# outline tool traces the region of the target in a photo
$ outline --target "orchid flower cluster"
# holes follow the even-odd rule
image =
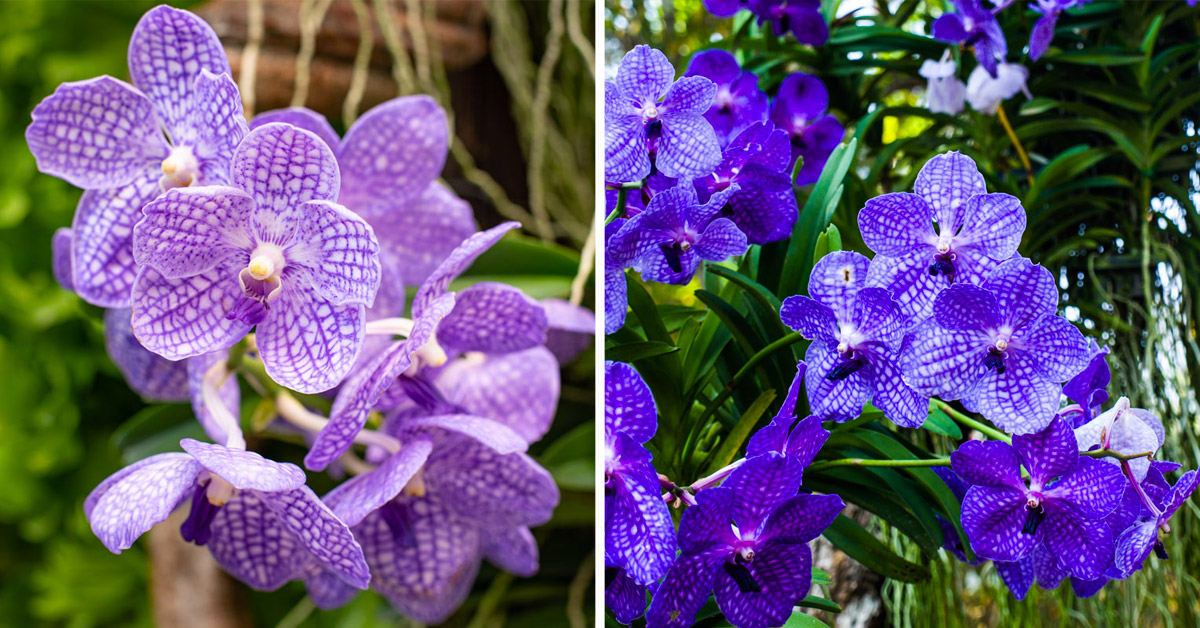
[[[717,262],[745,253],[749,244],[761,244],[788,238],[799,215],[792,186],[815,183],[824,165],[845,134],[841,123],[827,112],[829,96],[820,79],[798,72],[786,77],[773,100],[758,88],[755,74],[742,70],[732,53],[709,49],[694,55],[684,76],[675,81],[675,70],[662,52],[640,44],[623,57],[615,78],[605,85],[605,176],[610,219],[606,225],[605,282],[606,334],[623,326],[627,306],[624,271],[632,267],[646,280],[679,285],[689,284],[703,260]]]
[[[1025,86],[1030,71],[1019,63],[1007,63],[1008,44],[996,16],[1014,2],[1010,0],[999,1],[990,9],[984,6],[981,0],[953,0],[955,11],[942,14],[932,25],[932,36],[937,40],[970,48],[978,62],[965,85],[957,77],[957,64],[948,49],[940,60],[927,59],[918,73],[929,80],[926,92],[926,106],[933,112],[957,114],[963,110],[964,99],[974,110],[995,115],[1002,101],[1022,92],[1030,96]],[[1037,61],[1049,49],[1059,17],[1064,11],[1084,5],[1091,0],[1036,0],[1028,6],[1040,15],[1032,30],[1028,46],[1030,61]]]
[[[264,113],[248,123],[223,48],[209,25],[188,12],[159,5],[140,20],[128,46],[131,84],[107,76],[62,85],[35,109],[26,137],[40,169],[85,189],[71,228],[56,232],[53,243],[56,278],[86,301],[105,308],[106,347],[132,388],[148,400],[190,400],[210,443],[184,438],[181,452],[157,454],[119,470],[94,489],[83,506],[93,531],[110,551],[119,553],[178,508],[189,508],[179,532],[186,541],[205,546],[224,569],[254,589],[273,590],[292,580],[303,580],[317,607],[338,607],[368,586],[385,596],[397,610],[421,622],[440,623],[463,602],[483,559],[523,577],[538,571],[538,551],[529,528],[547,522],[560,497],[551,475],[523,452],[547,432],[558,402],[560,361],[569,361],[589,342],[591,313],[562,301],[537,302],[510,285],[484,282],[453,292],[450,284],[517,222],[477,233],[470,207],[437,180],[450,146],[446,115],[433,99],[417,95],[387,101],[361,116],[340,139],[322,115],[300,108]],[[279,419],[261,433],[298,434],[312,443],[304,466],[353,476],[321,498],[308,487],[304,470],[249,452],[239,419],[239,375],[264,396]],[[409,318],[404,318],[407,288],[417,288]],[[316,411],[333,400],[328,419]]]
[[[822,46],[829,38],[829,29],[821,12],[821,0],[704,0],[705,9],[715,17],[731,17],[743,10],[748,10],[753,14],[760,26],[769,25],[775,35],[781,37],[789,33],[800,43],[815,46]]]
[[[874,258],[846,250],[828,253],[813,266],[806,296],[787,297],[779,311],[782,322],[811,341],[776,419],[751,436],[743,459],[684,488],[656,474],[645,444],[655,432],[653,400],[645,383],[626,365],[609,363],[606,396],[606,513],[609,583],[605,598],[619,621],[626,623],[645,612],[648,626],[687,626],[712,592],[722,613],[737,628],[780,626],[808,591],[812,564],[807,542],[821,534],[843,507],[837,495],[818,496],[803,487],[803,469],[815,459],[834,425],[861,417],[869,403],[900,428],[919,428],[928,416],[932,399],[992,440],[970,440],[933,466],[962,503],[961,524],[976,560],[990,559],[1019,600],[1034,582],[1052,589],[1069,576],[1079,596],[1093,596],[1108,580],[1125,578],[1142,568],[1151,553],[1167,558],[1159,535],[1170,532],[1169,518],[1196,489],[1200,476],[1189,470],[1173,486],[1165,477],[1180,465],[1154,459],[1165,439],[1161,420],[1122,397],[1109,407],[1107,355],[1057,312],[1059,292],[1051,271],[1018,255],[1027,215],[1016,197],[988,191],[973,159],[953,151],[930,158],[916,177],[913,192],[888,193],[869,200],[857,216],[862,239]],[[947,548],[965,561],[969,556],[952,524],[943,521]],[[674,535],[664,502],[687,508]],[[797,397],[803,384],[811,415],[797,422]],[[944,402],[957,401],[997,427],[974,421]],[[654,594],[648,609],[643,604],[648,587]]]

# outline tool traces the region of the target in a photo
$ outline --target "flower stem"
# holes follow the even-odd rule
[[[281,389],[276,395],[276,408],[282,418],[300,429],[310,432],[319,432],[330,421],[324,417],[310,411],[289,392]],[[387,434],[363,428],[354,438],[354,442],[365,445],[375,445],[383,448],[390,454],[396,454],[401,448],[400,441]]]
[[[1031,162],[1020,141],[1012,127],[1007,117],[1002,102],[997,109],[997,115],[1009,138],[1012,142],[1025,169],[1028,182],[1032,185],[1034,180]]]
[[[827,468],[847,466],[866,467],[911,468],[944,467],[950,467],[952,461],[948,458],[882,460],[857,458],[847,458],[817,461],[808,466],[808,470],[818,470]]]
[[[964,425],[980,432],[992,439],[996,440],[1000,440],[1011,444],[1011,437],[997,429],[972,418],[965,414],[955,409],[951,406],[943,401],[934,398],[933,403],[940,409],[953,419]]]
[[[707,488],[729,476],[735,470],[745,462],[744,458],[736,461],[701,479],[694,482],[688,487],[693,491],[698,491]]]
[[[1149,451],[1133,454],[1127,454],[1111,449],[1105,448],[1081,452],[1081,455],[1093,458],[1099,458],[1104,457],[1113,458],[1123,463],[1130,460],[1143,457],[1148,458],[1155,452]]]

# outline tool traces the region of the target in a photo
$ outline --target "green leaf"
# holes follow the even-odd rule
[[[830,225],[821,235],[818,239],[814,254],[813,264],[815,265],[818,261],[829,253],[842,250],[842,241],[840,231],[836,225]]]
[[[522,274],[479,274],[469,275],[465,274],[452,282],[449,291],[460,291],[472,285],[483,282],[495,282],[508,284],[519,289],[532,298],[540,300],[545,298],[564,297],[569,294],[574,275]]]
[[[784,625],[784,628],[829,628],[828,624],[821,621],[812,616],[798,610],[793,612],[791,616]],[[840,612],[840,606],[837,611],[831,612]],[[804,606],[804,600],[800,604]],[[833,606],[838,606],[830,602]],[[817,606],[813,608],[822,608]]]
[[[179,450],[179,441],[183,438],[192,438],[206,440],[203,429],[195,418],[190,404],[156,404],[145,408],[126,421],[112,433],[112,441],[115,448],[120,451],[124,461],[128,464],[156,454]]]
[[[1102,66],[1112,66],[1131,65],[1142,61],[1144,53],[1134,50],[1112,47],[1091,46],[1081,49],[1069,50],[1055,54],[1048,54],[1044,57],[1047,62],[1054,63],[1059,62],[1083,65]]]
[[[812,571],[812,578],[811,580],[813,584],[824,585],[830,585],[834,583],[828,573],[818,568],[814,567]]]
[[[614,361],[630,363],[645,359],[678,351],[678,347],[666,343],[655,341],[644,341],[605,347],[605,359]]]
[[[833,613],[838,613],[843,611],[842,607],[833,601],[817,596],[810,594],[800,601],[798,605],[804,607],[818,609]]]
[[[579,264],[579,252],[559,245],[546,244],[535,238],[518,233],[509,233],[492,247],[480,255],[468,270],[463,273],[464,276],[479,275],[483,276],[498,275],[555,275],[571,278],[577,273]]]
[[[963,435],[958,424],[939,408],[931,405],[928,416],[922,426],[929,431],[956,439],[960,439]]]
[[[833,545],[860,563],[883,576],[906,582],[919,582],[929,578],[930,573],[927,567],[902,558],[855,522],[844,515],[839,515],[823,534]]]
[[[706,475],[714,472],[731,463],[759,420],[766,411],[776,396],[776,392],[772,388],[762,392],[737,422],[732,430],[725,436],[716,452],[711,456]]]
[[[842,183],[855,157],[858,141],[856,137],[833,151],[800,214],[800,218],[794,228],[777,295],[781,297],[797,295],[812,266],[813,253],[818,239],[828,226],[843,191]]]
[[[540,457],[539,461],[551,474],[561,488],[580,491],[594,491],[596,476],[595,459],[593,454],[595,447],[595,423],[589,421],[578,426],[560,437],[551,444]]]

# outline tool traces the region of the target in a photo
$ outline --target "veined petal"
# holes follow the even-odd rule
[[[885,343],[890,351],[894,351],[899,345],[910,322],[901,312],[898,304],[893,300],[889,291],[876,287],[867,287],[858,292],[850,321],[855,323],[860,334],[870,340]]]
[[[559,500],[559,492],[552,476],[531,458],[523,453],[502,454],[470,435],[462,435],[442,443],[427,464],[424,478],[429,491],[455,497],[448,502],[464,518],[476,520],[481,527],[489,530],[495,527],[540,525],[549,520]]]
[[[983,373],[976,388],[972,392],[970,403],[974,409],[1002,430],[1014,434],[1028,434],[1039,431],[1047,426],[1058,410],[1062,385],[1045,379],[1038,371],[1035,359],[1023,352],[1010,350],[1004,361],[1005,369],[1002,373],[982,367],[982,357],[978,358],[979,369]]]
[[[1156,520],[1152,519],[1135,524],[1119,535],[1116,541],[1114,560],[1115,567],[1123,576],[1127,577],[1136,571],[1141,569],[1145,561],[1153,550],[1154,545],[1158,538],[1158,526]]]
[[[748,247],[748,241],[746,236],[737,226],[734,222],[726,218],[718,218],[710,222],[696,242],[693,250],[700,259],[716,262],[721,262],[733,256],[745,254]]]
[[[311,200],[331,201],[337,198],[340,181],[337,161],[328,145],[313,133],[282,123],[271,123],[259,127],[249,133],[238,146],[231,166],[232,184],[248,192],[255,200],[257,205],[253,222],[258,241],[268,241],[282,246],[290,243],[299,219],[297,213],[301,204]]]
[[[607,570],[616,571],[616,575],[605,585],[605,606],[612,611],[618,622],[624,625],[630,625],[634,620],[646,613],[646,601],[647,587],[635,583],[624,570],[611,567]]]
[[[255,452],[231,448],[216,444],[204,443],[186,437],[180,443],[183,449],[194,458],[206,469],[217,475],[238,489],[248,489],[262,491],[286,491],[302,487],[306,480],[304,473],[299,467],[289,463],[279,463],[265,458]]]
[[[118,553],[132,546],[134,541],[156,524],[166,519],[181,500],[186,499],[202,467],[190,456],[183,453],[167,453],[150,457],[122,469],[105,480],[90,493],[84,504],[84,510],[93,531],[110,551]]]
[[[104,333],[107,352],[124,376],[131,388],[145,399],[153,401],[181,401],[188,397],[187,367],[185,363],[169,361],[147,350],[136,340],[131,325],[131,309],[111,309],[104,312]]]
[[[326,568],[318,561],[314,560],[310,562],[309,574],[304,578],[306,592],[317,608],[324,610],[331,610],[343,606],[352,600],[359,592],[356,588],[348,584],[332,571]]]
[[[1027,326],[1042,316],[1054,314],[1058,299],[1058,291],[1054,279],[1049,270],[1024,258],[1014,257],[1000,264],[989,276],[982,286],[995,294],[1000,312],[1005,322],[1015,329]]]
[[[1102,460],[1079,456],[1077,469],[1043,492],[1046,497],[1070,503],[1072,508],[1079,514],[1090,519],[1101,519],[1112,513],[1121,499],[1126,481],[1119,468]]]
[[[255,207],[254,200],[240,189],[222,186],[176,188],[146,204],[142,210],[143,217],[133,228],[133,256],[138,265],[152,267],[164,277],[176,279],[204,273],[225,262],[231,261],[252,246],[248,233],[249,219]]]
[[[657,590],[646,613],[647,628],[684,628],[693,625],[695,616],[708,599],[713,588],[713,583],[728,552],[728,548],[717,548],[696,554],[683,554],[676,559]]]
[[[962,504],[962,525],[976,554],[997,561],[1017,561],[1034,548],[1037,536],[1021,533],[1027,516],[1025,491],[1010,487],[997,487],[977,485],[969,489]]]
[[[366,589],[371,577],[362,549],[347,526],[306,485],[292,490],[259,494],[262,501],[278,518],[281,523],[312,555],[349,584],[360,589]]]
[[[717,92],[717,85],[706,76],[684,76],[673,83],[666,92],[659,108],[660,115],[665,115],[669,113],[681,113],[704,114],[712,104]]]
[[[1072,511],[1067,510],[1062,512],[1050,513],[1039,527],[1038,534],[1050,552],[1057,558],[1060,565],[1074,576],[1086,580],[1091,580],[1100,577],[1107,566],[1114,560],[1114,544],[1111,532],[1103,520],[1086,519],[1077,515]]]
[[[878,255],[873,258],[868,271],[866,285],[888,289],[899,304],[903,313],[915,321],[920,321],[928,318],[932,314],[935,297],[952,283],[950,277],[944,274],[933,276],[928,271],[935,249],[931,246],[911,251],[902,257],[890,257]]]
[[[133,287],[138,271],[132,248],[132,236],[135,224],[142,216],[142,207],[161,193],[157,169],[147,169],[132,182],[124,186],[99,190],[88,190],[81,196],[73,221],[73,249],[74,289],[85,301],[101,307],[122,308],[129,306]]]
[[[605,311],[605,334],[612,334],[621,328],[624,324],[628,309],[627,298],[627,289],[625,273],[622,268],[613,272],[606,267],[604,287]]]
[[[135,335],[146,348],[170,360],[175,360],[197,356],[232,346],[249,331],[250,327],[239,320],[226,319],[225,314],[232,310],[242,292],[237,282],[238,269],[233,264],[225,264],[187,278],[169,279],[150,267],[143,267],[134,284],[132,293],[133,309],[132,324]]]
[[[989,371],[983,362],[988,350],[982,345],[980,332],[947,330],[938,325],[936,321],[929,320],[913,329],[901,352],[900,361],[904,381],[922,395],[936,396],[944,400],[955,400],[969,394]]]
[[[1065,319],[1055,315],[1044,315],[1020,331],[1020,335],[1014,334],[1014,338],[1020,338],[1021,348],[1029,353],[1036,362],[1040,374],[1047,379],[1056,382],[1063,382],[1080,373],[1087,365],[1089,356],[1087,346],[1087,341],[1077,327]]]
[[[811,340],[822,342],[834,342],[838,327],[834,311],[831,307],[824,305],[809,297],[801,296],[792,296],[785,299],[780,310],[781,320],[791,329],[801,332],[804,337]]]
[[[1007,487],[1022,491],[1025,487],[1020,476],[1020,459],[1015,449],[1010,445],[1001,441],[979,441],[969,440],[961,445],[956,451],[951,454],[952,470],[968,485],[978,485],[996,487]]]
[[[169,148],[163,138],[150,99],[130,85],[107,75],[88,80],[64,83],[33,109],[32,123],[26,130],[26,140],[41,172],[61,178],[80,188],[106,190],[131,184],[147,169],[157,170],[159,163],[167,156]]]
[[[806,468],[815,458],[821,448],[830,436],[830,432],[821,425],[821,417],[814,415],[810,415],[797,423],[789,434],[784,451],[787,456],[797,462],[802,468]]]
[[[605,519],[606,530],[605,541],[606,552],[615,557],[635,581],[641,584],[649,584],[656,581],[665,574],[675,556],[676,547],[675,528],[660,491],[658,478],[647,451],[627,436],[619,433],[616,437],[616,454],[622,467],[619,473],[609,478],[606,488]]]
[[[1016,600],[1020,601],[1024,599],[1035,581],[1034,562],[1034,556],[1044,551],[1039,548],[1027,554],[1019,560],[1009,562],[999,561],[994,562],[997,573],[1013,595]]]
[[[1016,254],[1027,222],[1026,214],[1019,200],[1011,195],[998,193],[984,194],[980,185],[980,190],[966,200],[961,209],[961,215],[955,219],[961,220],[961,228],[954,237],[955,246],[966,244],[973,245],[983,254],[995,260],[1005,260]],[[956,197],[950,203],[958,201]]]
[[[286,123],[314,133],[324,141],[336,154],[340,145],[340,138],[324,116],[319,113],[304,107],[288,107],[290,108],[277,109],[257,114],[249,123],[249,129],[251,130],[270,123]]]
[[[213,415],[213,411],[203,399],[203,379],[210,368],[216,363],[226,361],[229,357],[227,351],[219,350],[208,354],[204,354],[187,359],[186,363],[189,392],[193,411],[211,441],[215,443],[226,443],[229,436]],[[218,396],[225,407],[236,419],[240,414],[240,391],[237,377],[230,375],[218,390]]]
[[[619,183],[639,181],[647,177],[651,171],[645,124],[635,110],[610,80],[605,85],[605,116],[604,120],[605,140],[605,162],[604,177],[606,182]]]
[[[808,283],[808,293],[811,298],[833,310],[836,320],[850,321],[854,312],[854,306],[859,290],[865,286],[871,261],[862,254],[851,251],[835,251],[827,254],[814,264]]]
[[[873,404],[884,412],[885,417],[900,426],[911,428],[921,427],[927,416],[929,407],[929,398],[919,393],[903,381],[898,355],[886,354],[872,357],[868,365],[874,384]]]
[[[654,398],[647,384],[631,365],[609,360],[605,362],[605,389],[604,393],[605,413],[605,432],[611,434],[624,433],[637,443],[645,443],[653,436],[657,428],[657,410]]]
[[[364,340],[365,310],[363,305],[356,303],[334,305],[324,300],[310,287],[299,281],[285,287],[271,304],[267,317],[258,326],[256,335],[258,348],[268,375],[277,382],[301,393],[314,393],[329,390],[342,381],[354,364]]]
[[[734,490],[733,519],[740,530],[757,530],[759,525],[778,504],[797,493],[804,468],[792,457],[771,453],[749,459],[734,471],[722,486]]]
[[[677,538],[680,549],[684,555],[700,553],[714,546],[729,546],[738,540],[732,531],[733,515],[734,489],[718,486],[698,491],[696,495],[697,505],[686,509],[681,516]]]
[[[454,308],[438,327],[439,344],[462,353],[476,351],[493,354],[511,353],[539,346],[546,341],[547,319],[543,307],[514,286],[494,282],[481,282],[467,288],[457,295]]]
[[[1054,419],[1043,429],[1035,433],[1019,434],[1013,437],[1012,446],[1020,457],[1024,466],[1028,470],[1032,486],[1044,486],[1053,479],[1073,473],[1081,460],[1074,434],[1069,425],[1061,419]]]
[[[483,445],[499,454],[506,454],[524,452],[528,447],[527,441],[509,427],[491,419],[464,414],[447,414],[409,418],[400,427],[400,438],[405,439],[429,429],[443,430],[468,436]]]
[[[449,402],[461,406],[470,413],[492,419],[509,427],[530,443],[537,441],[547,432],[553,420],[559,397],[560,384],[559,365],[552,354],[543,346],[524,351],[483,357],[481,362],[471,358],[451,362],[438,374],[437,385]]]
[[[506,222],[487,230],[472,234],[450,253],[419,288],[414,300],[412,308],[414,316],[421,316],[423,311],[446,291],[452,281],[465,271],[480,255],[489,249],[509,231],[520,226],[518,222]]]
[[[737,582],[728,574],[718,569],[714,582],[714,596],[718,606],[730,623],[742,626],[781,626],[791,614],[796,601],[806,596],[811,585],[812,560],[811,551],[807,544],[786,544],[769,542],[757,548],[756,557],[745,566],[759,587],[759,591],[743,592]]]
[[[408,285],[420,285],[452,251],[477,229],[470,205],[455,195],[448,187],[436,181],[403,205],[387,200],[378,201],[362,205],[347,205],[354,211],[368,220],[373,227],[382,251],[387,251],[396,264],[385,268],[384,272],[399,273]]]
[[[956,284],[942,291],[934,301],[933,317],[939,326],[948,330],[960,332],[985,332],[999,327],[1002,321],[997,302],[997,296],[989,290],[968,284]]]
[[[365,220],[335,202],[313,200],[300,204],[297,213],[301,220],[295,230],[294,242],[285,252],[288,264],[284,275],[300,270],[317,294],[332,305],[359,304],[372,306],[381,281],[381,268],[379,258],[379,245],[373,229]]]
[[[624,55],[618,68],[615,84],[622,96],[630,102],[640,103],[644,101],[657,102],[671,85],[675,75],[675,70],[662,52],[645,45],[638,45]]]
[[[870,199],[858,215],[858,222],[864,243],[873,251],[879,255],[895,257],[906,256],[916,249],[929,250],[931,259],[934,250],[931,244],[936,238],[932,228],[933,212],[923,197],[916,194],[898,192],[881,195]]]
[[[264,503],[266,494],[255,491],[237,491],[231,500],[219,508],[211,524],[212,536],[206,544],[213,556],[223,569],[252,588],[271,592],[291,580],[302,576],[314,557],[303,545],[299,536],[292,533],[286,528],[279,515]]]
[[[684,112],[669,112],[662,117],[662,135],[659,141],[655,165],[664,175],[674,178],[692,178],[704,176],[711,173],[721,161],[721,151],[711,124],[699,114]]]
[[[985,182],[974,161],[969,157],[956,151],[933,156],[923,167],[915,180],[914,192],[925,200],[933,210],[934,216],[942,233],[957,234],[961,228],[966,232],[965,225],[973,211],[980,211],[979,204],[967,206],[972,196],[986,194]],[[1024,214],[1022,210],[1022,231]]]
[[[805,494],[789,498],[780,504],[768,517],[761,540],[784,544],[805,544],[821,535],[831,524],[844,507],[842,499],[836,495],[819,495]]]
[[[190,113],[172,131],[172,139],[176,146],[189,146],[198,160],[201,172],[197,182],[202,185],[226,185],[230,184],[229,169],[236,147],[248,132],[241,99],[237,86],[228,74],[216,75],[202,68],[196,78],[190,94]]]
[[[841,356],[831,344],[814,340],[809,347],[805,357],[809,370],[806,377],[806,389],[812,411],[823,419],[843,422],[858,416],[864,404],[869,401],[875,388],[869,368],[861,368],[840,379],[832,380],[827,377],[842,361]]]
[[[539,566],[538,546],[528,527],[520,526],[491,531],[482,541],[484,557],[495,566],[520,577],[531,577],[537,573]],[[643,590],[643,605],[645,594]]]
[[[449,148],[449,130],[445,113],[433,98],[425,95],[398,97],[374,107],[358,119],[347,132],[337,153],[337,161],[340,166],[342,190],[339,202],[352,207],[369,200],[382,199],[399,204],[408,201],[430,185],[442,170]]]
[[[387,457],[375,470],[354,477],[342,483],[325,496],[324,500],[338,517],[347,525],[353,527],[359,524],[365,517],[396,497],[425,463],[433,449],[432,439],[420,436],[403,445],[400,451]]]
[[[196,78],[204,69],[216,75],[230,74],[231,70],[223,48],[213,29],[202,19],[190,12],[162,5],[149,10],[139,21],[130,39],[128,58],[131,81],[148,95],[158,110],[168,131],[173,135],[186,126],[186,119],[192,114],[190,93]]]

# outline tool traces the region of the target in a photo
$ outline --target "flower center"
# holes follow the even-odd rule
[[[161,168],[163,175],[160,179],[160,187],[164,192],[171,189],[181,187],[187,187],[195,183],[199,174],[199,163],[191,148],[186,146],[177,146],[172,148],[167,158],[162,161]]]
[[[1044,519],[1046,515],[1044,508],[1040,504],[1040,500],[1036,496],[1030,495],[1025,507],[1026,511],[1026,517],[1021,533],[1027,535],[1034,535],[1037,529]]]
[[[406,505],[393,500],[389,502],[379,509],[381,515],[391,534],[396,545],[401,548],[416,548],[417,541],[413,533],[410,510]]]
[[[942,252],[942,244],[939,242],[938,247],[939,253],[935,256],[933,261],[927,270],[931,276],[936,276],[940,274],[950,277],[955,273],[954,261],[956,258],[956,254],[950,251],[947,244],[946,252]]]
[[[646,102],[642,108],[642,114],[644,123],[648,123],[658,119],[660,113],[654,102]]]
[[[269,309],[269,305],[279,294],[282,288],[281,273],[286,264],[282,249],[273,243],[263,242],[255,248],[246,267],[239,272],[238,279],[243,292],[233,309],[225,315],[228,320],[239,320],[249,325],[256,325],[264,319]]]
[[[728,88],[722,88],[717,94],[714,103],[721,111],[729,111],[732,107],[734,98]]]
[[[207,544],[211,537],[211,525],[217,514],[219,509],[231,500],[237,490],[230,483],[212,473],[206,473],[206,477],[201,477],[194,490],[191,509],[188,517],[181,526],[180,533],[184,540],[201,546]]]

